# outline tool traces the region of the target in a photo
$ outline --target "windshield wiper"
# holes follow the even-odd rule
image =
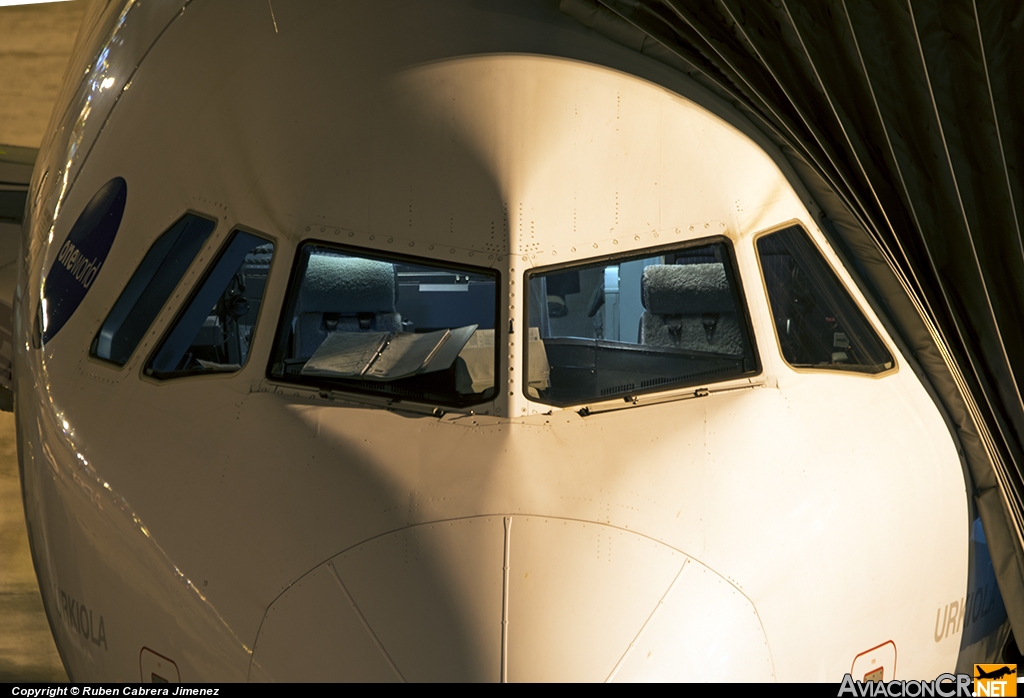
[[[709,395],[750,389],[765,386],[766,382],[763,376],[732,381],[714,386],[689,387],[666,392],[637,395],[627,395],[621,398],[601,402],[579,408],[577,412],[580,416],[585,417],[601,413],[620,410],[640,406],[705,397]]]

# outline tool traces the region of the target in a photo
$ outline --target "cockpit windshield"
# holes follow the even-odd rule
[[[435,262],[371,255],[325,244],[307,243],[300,249],[299,260],[272,363],[271,376],[292,382],[403,399],[458,406],[492,400],[495,394],[494,370],[496,354],[494,330],[497,307],[497,272],[485,269],[447,266]]]
[[[530,341],[527,348],[531,378],[525,390],[532,399],[559,406],[623,397],[660,390],[714,382],[757,373],[760,368],[729,242],[722,239],[682,247],[660,248],[629,256],[528,273]]]

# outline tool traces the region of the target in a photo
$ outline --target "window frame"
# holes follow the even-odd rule
[[[768,321],[780,360],[791,371],[802,374],[811,374],[844,375],[858,378],[881,379],[897,373],[900,369],[900,354],[867,297],[855,280],[854,275],[843,266],[841,270],[850,277],[851,285],[842,275],[836,265],[808,229],[809,225],[798,219],[792,219],[759,231],[751,236],[751,244],[758,270],[760,283],[766,309]],[[826,267],[834,277],[842,291],[846,293],[867,324],[890,355],[893,365],[888,369],[874,373],[849,368],[843,369],[814,366],[799,366],[791,364],[785,356],[775,320],[763,265],[757,243],[762,238],[790,228],[798,228],[803,234],[812,247],[821,257]],[[855,288],[863,298],[863,302],[851,291],[851,286]],[[838,254],[829,249],[838,258]]]
[[[256,343],[250,344],[250,351],[245,362],[233,371],[184,371],[167,374],[151,372],[151,365],[169,337],[185,314],[191,307],[197,296],[209,279],[214,269],[228,249],[235,237],[236,233],[243,233],[262,239],[274,246],[267,275],[267,280],[256,321],[253,326],[252,335],[255,338],[264,320],[266,300],[280,247],[280,240],[272,235],[241,225],[233,225],[210,257],[199,279],[194,282],[185,299],[179,306],[171,319],[164,327],[142,365],[141,372],[143,377],[163,384],[177,380],[203,376],[210,377],[224,377],[233,376],[245,370],[253,353],[252,347]]]
[[[494,402],[501,393],[498,368],[503,344],[497,340],[502,328],[503,273],[500,267],[476,266],[430,257],[404,254],[340,243],[318,238],[304,238],[296,244],[289,280],[278,317],[277,326],[264,378],[275,383],[317,390],[353,394],[396,403],[407,402],[456,409],[461,409]],[[291,321],[294,315],[310,252],[315,246],[343,254],[371,260],[392,263],[404,263],[470,273],[493,275],[495,284],[494,305],[494,328],[495,334],[493,395],[458,401],[445,401],[413,398],[349,384],[340,384],[322,376],[288,376],[274,372],[276,366],[282,363],[286,355]]]
[[[140,348],[144,347],[147,338],[171,306],[177,294],[186,287],[189,280],[190,272],[195,272],[194,267],[203,260],[204,254],[221,226],[218,217],[190,209],[185,211],[155,237],[139,259],[131,273],[125,281],[113,302],[107,309],[94,332],[87,351],[87,358],[109,368],[121,371],[125,370],[137,357]],[[124,363],[100,356],[96,353],[100,336],[107,322],[153,248],[164,236],[189,216],[211,223],[211,228],[155,313],[135,344]],[[161,265],[166,262],[166,255],[159,261]],[[152,282],[152,277],[146,287]],[[128,312],[133,311],[134,305]],[[119,328],[124,324],[124,319]]]
[[[702,387],[756,377],[763,373],[764,368],[752,322],[752,315],[746,294],[733,239],[725,235],[715,235],[683,241],[623,251],[601,256],[586,258],[528,269],[522,275],[523,290],[522,330],[528,332],[531,301],[529,296],[531,276],[545,274],[577,268],[660,255],[669,252],[722,244],[729,262],[724,265],[727,279],[732,285],[742,316],[741,327],[745,329],[755,367],[749,371],[710,382],[704,381],[671,383],[639,389],[625,396],[597,396],[559,406],[530,396],[528,392],[528,381],[523,380],[519,393],[531,402],[559,409],[570,409],[608,401],[630,401],[636,396],[675,392],[690,387]],[[529,341],[523,343],[521,366],[522,376],[528,375],[529,359]]]

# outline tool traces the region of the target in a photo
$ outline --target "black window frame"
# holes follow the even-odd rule
[[[184,302],[178,307],[172,319],[166,326],[147,357],[143,366],[143,373],[146,377],[162,382],[197,376],[218,376],[222,377],[234,375],[245,369],[252,354],[251,350],[244,363],[232,371],[216,371],[202,370],[165,372],[156,372],[151,370],[153,362],[174,330],[195,301],[197,296],[204,287],[217,265],[229,248],[238,233],[243,233],[261,239],[274,246],[267,278],[267,288],[269,288],[269,280],[274,268],[281,241],[265,233],[242,226],[233,226],[207,264],[200,279],[194,284]],[[265,317],[266,287],[263,299],[251,336],[255,337]]]
[[[189,271],[196,262],[218,228],[218,218],[194,211],[186,211],[154,239],[122,288],[116,299],[104,316],[90,344],[88,357],[104,364],[122,369],[129,364],[160,316],[165,312],[175,293],[182,285]],[[209,224],[209,228],[198,242],[193,253],[170,288],[141,331],[123,362],[112,358],[101,356],[97,353],[100,337],[115,310],[121,305],[125,294],[133,283],[155,248],[166,235],[189,218]],[[119,331],[143,298],[141,293],[118,326]],[[167,256],[171,254],[174,245],[178,244],[177,239],[160,260],[156,260],[158,268],[167,263]],[[146,283],[142,290],[144,293],[154,281],[155,273]]]
[[[528,395],[529,380],[524,380],[520,392],[529,401],[565,409],[614,400],[631,401],[634,396],[676,391],[692,387],[705,386],[759,376],[763,371],[763,366],[737,258],[733,240],[723,234],[696,239],[631,250],[529,269],[522,274],[524,292],[522,326],[525,332],[529,331],[531,301],[529,296],[531,277],[565,270],[640,259],[650,256],[659,256],[666,253],[721,244],[726,253],[728,263],[723,263],[727,280],[731,287],[738,310],[742,317],[742,326],[750,345],[750,352],[754,367],[740,374],[735,374],[718,380],[696,379],[692,381],[651,386],[631,391],[626,395],[596,396],[566,403],[547,401]],[[529,359],[529,340],[523,344],[521,367],[523,376],[528,375]]]
[[[493,402],[501,393],[498,369],[502,349],[508,343],[498,340],[503,335],[501,323],[503,300],[503,274],[500,268],[473,265],[431,257],[403,254],[345,244],[317,238],[305,238],[298,243],[292,264],[288,286],[278,319],[276,332],[265,374],[267,380],[288,385],[297,385],[314,389],[368,396],[396,403],[404,401],[460,409]],[[494,351],[494,384],[490,395],[451,401],[411,397],[365,387],[373,384],[367,381],[362,385],[355,382],[344,382],[321,376],[286,375],[283,370],[276,372],[277,366],[283,368],[283,359],[287,355],[291,321],[294,316],[309,256],[314,247],[371,260],[392,263],[404,263],[476,274],[493,275],[495,284],[494,313],[495,346]]]
[[[753,250],[757,263],[763,292],[767,306],[770,324],[780,359],[792,371],[802,373],[814,373],[823,372],[833,375],[846,375],[873,379],[890,375],[899,371],[898,352],[894,351],[888,333],[880,332],[865,309],[870,307],[870,303],[861,304],[852,293],[850,285],[845,282],[839,274],[835,266],[802,222],[794,220],[756,233],[752,238]],[[775,310],[773,305],[759,244],[763,239],[790,230],[797,230],[809,247],[818,257],[831,279],[852,307],[858,313],[863,324],[873,335],[874,340],[888,354],[891,364],[887,369],[884,365],[877,371],[864,370],[860,367],[865,365],[825,364],[794,364],[787,357],[775,318]]]

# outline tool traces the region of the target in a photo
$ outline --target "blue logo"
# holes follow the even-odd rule
[[[124,178],[116,177],[103,185],[79,216],[60,249],[58,255],[46,277],[43,293],[41,312],[41,336],[44,344],[55,336],[75,312],[101,270],[119,228],[126,202],[127,186]]]

